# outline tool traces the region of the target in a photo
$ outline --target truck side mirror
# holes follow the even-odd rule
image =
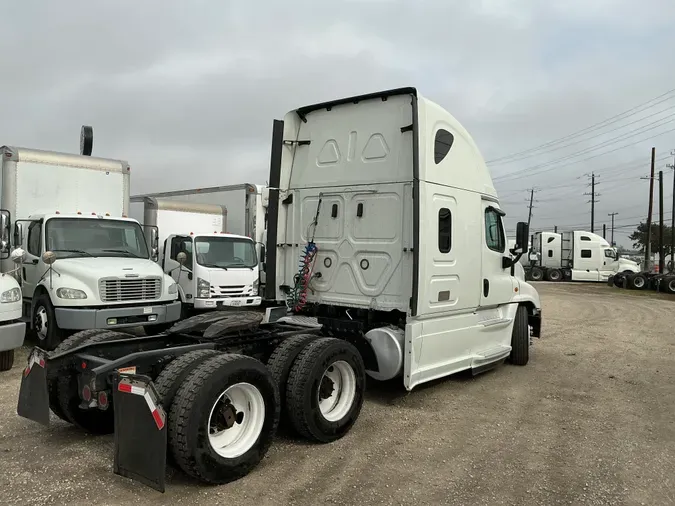
[[[20,247],[23,245],[24,235],[24,231],[23,224],[21,223],[15,223],[14,230],[14,246],[16,247]]]
[[[24,250],[20,247],[11,252],[11,258],[14,263],[18,264],[22,263],[25,259],[26,254]]]
[[[45,251],[42,255],[42,261],[47,265],[51,265],[55,262],[56,258],[56,254],[54,252],[50,251]]]
[[[152,260],[156,262],[158,259],[158,247],[159,239],[158,228],[154,227],[150,229],[150,247]]]
[[[10,215],[8,211],[4,210],[0,210],[0,251],[3,255],[9,253],[10,247]]]
[[[525,254],[528,250],[529,228],[527,223],[523,222],[518,222],[516,229],[516,239],[514,247],[512,253],[516,255],[521,255]]]

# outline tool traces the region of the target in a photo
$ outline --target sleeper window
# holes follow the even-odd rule
[[[454,141],[453,135],[448,131],[443,129],[439,129],[436,133],[435,137],[434,150],[434,158],[436,164],[440,163],[446,156],[450,150]]]
[[[485,234],[487,247],[491,250],[502,253],[505,251],[505,245],[504,232],[501,218],[495,209],[489,208],[485,210]]]
[[[591,258],[592,256],[592,250],[588,249],[582,249],[581,252],[581,258]]]
[[[450,210],[446,208],[440,208],[438,215],[438,248],[441,253],[447,253],[451,250],[452,240],[451,236],[452,230],[452,216]]]

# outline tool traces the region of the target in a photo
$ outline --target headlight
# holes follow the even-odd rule
[[[168,290],[168,294],[176,294],[178,291],[177,284],[175,283],[173,283],[169,285]]]
[[[197,293],[198,291],[197,298],[210,298],[210,283],[204,279],[197,277]]]
[[[55,291],[58,298],[65,299],[86,299],[87,297],[86,293],[82,290],[71,288],[59,288]]]
[[[21,290],[17,287],[8,290],[3,292],[0,296],[0,303],[6,303],[17,302],[21,300]]]
[[[258,295],[259,285],[259,280],[255,280],[252,285],[252,289],[251,294],[254,295]]]

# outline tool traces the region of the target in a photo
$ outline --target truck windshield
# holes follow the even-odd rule
[[[75,218],[52,218],[47,221],[45,237],[46,241],[46,249],[54,252],[58,258],[87,257],[128,257],[149,259],[148,251],[140,225],[134,222],[105,219]]]
[[[227,237],[203,237],[196,237],[195,244],[196,260],[198,264],[205,267],[226,268],[254,268],[257,264],[257,257],[253,241],[248,239]]]

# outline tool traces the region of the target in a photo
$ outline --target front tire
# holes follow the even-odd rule
[[[191,371],[176,393],[169,414],[168,432],[170,449],[174,460],[185,473],[204,482],[215,484],[223,484],[245,476],[260,462],[269,449],[278,425],[280,407],[278,390],[268,370],[260,361],[243,355],[220,354],[207,360]]]
[[[8,350],[0,352],[0,371],[7,371],[11,370],[12,366],[13,366],[15,353],[14,350]]]
[[[35,298],[32,317],[33,326],[38,340],[38,346],[43,349],[51,351],[59,345],[63,338],[64,334],[57,324],[54,307],[48,294],[42,293]]]
[[[358,417],[364,401],[365,383],[365,367],[361,356],[356,347],[344,340],[333,338],[322,338],[314,341],[305,347],[294,362],[289,374],[286,392],[286,401],[288,416],[295,431],[303,437],[323,443],[334,441],[344,436],[351,428]]]
[[[519,306],[516,313],[512,334],[511,344],[512,348],[511,352],[509,356],[509,360],[513,365],[523,366],[527,364],[529,360],[529,335],[528,314],[527,309],[523,306]]]

